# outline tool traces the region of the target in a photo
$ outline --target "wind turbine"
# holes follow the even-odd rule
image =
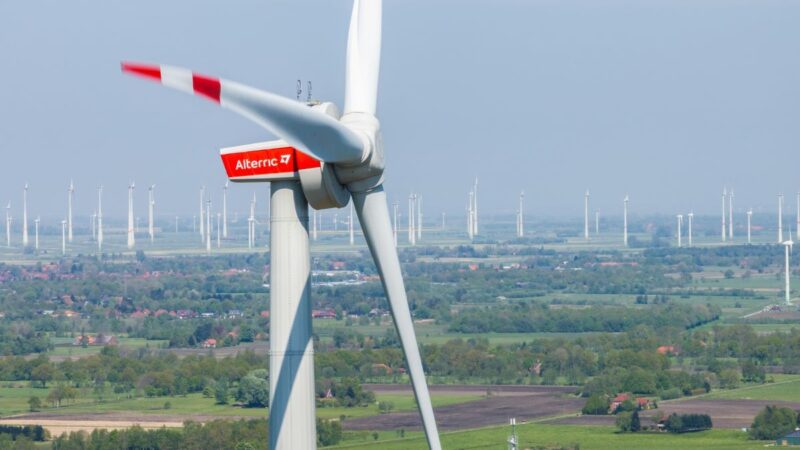
[[[73,213],[72,208],[74,193],[75,190],[73,180],[71,180],[68,189],[68,200],[67,223],[67,238],[70,243],[73,241]]]
[[[445,231],[446,227],[446,212],[443,211],[441,214],[442,221],[441,222],[441,231]]]
[[[793,242],[791,239],[791,231],[790,236],[788,240],[784,241],[783,243],[785,250],[785,301],[787,306],[791,306],[790,291],[790,279],[791,275],[790,268],[790,254],[793,246]]]
[[[628,245],[628,222],[627,218],[628,214],[628,206],[629,198],[627,194],[626,194],[623,201],[624,205],[623,216],[623,242],[625,247],[629,246]]]
[[[135,184],[133,181],[128,187],[128,218],[127,241],[127,249],[133,249],[135,245],[135,228],[133,206],[133,192],[135,188]]]
[[[734,233],[733,212],[733,208],[734,192],[733,188],[730,189],[728,200],[728,219],[729,217],[728,224],[728,235],[730,240],[734,240]]]
[[[469,199],[467,209],[467,216],[468,236],[470,240],[474,240],[475,231],[474,222],[475,216],[473,207],[474,191],[469,191]]]
[[[27,209],[27,196],[29,187],[27,182],[25,183],[23,191],[23,221],[22,240],[23,248],[28,246],[29,242],[28,230]]]
[[[227,214],[227,193],[229,184],[227,180],[223,188],[223,199],[222,222],[222,234],[223,238],[228,239]]]
[[[474,182],[473,191],[473,195],[472,210],[473,218],[472,222],[473,226],[473,230],[472,232],[473,236],[477,235],[479,230],[478,225],[478,178],[476,177]]]
[[[690,211],[687,215],[688,219],[688,246],[691,247],[693,246],[693,221],[694,213]]]
[[[384,160],[379,120],[375,117],[379,68],[382,4],[380,0],[371,1],[355,0],[351,19],[346,62],[344,115],[340,117],[333,103],[323,103],[313,107],[233,82],[207,77],[171,67],[124,64],[123,70],[159,80],[162,84],[206,97],[253,120],[285,141],[268,147],[222,151],[229,178],[235,181],[271,180],[271,200],[270,295],[270,393],[269,448],[275,450],[316,448],[313,342],[311,332],[310,263],[308,231],[308,201],[316,208],[343,207],[351,195],[362,229],[382,281],[404,352],[427,440],[431,449],[441,450],[439,438],[396,249],[392,243],[391,223],[383,183]],[[275,156],[278,165],[250,169],[242,167],[260,150]]]
[[[588,241],[589,239],[589,198],[590,194],[588,188],[585,193],[584,200],[584,239]]]
[[[205,239],[205,220],[204,216],[205,212],[204,213],[205,204],[204,206],[205,198],[205,187],[201,185],[200,189],[199,204],[200,215],[199,213],[199,231],[202,243]]]
[[[409,197],[409,204],[408,227],[408,240],[411,245],[415,245],[416,241],[415,222],[415,213],[416,199],[416,195],[412,193]]]
[[[747,243],[751,245],[751,223],[752,213],[752,208],[747,210]]]
[[[518,217],[517,236],[520,237],[524,237],[524,191],[521,191],[519,195]]]
[[[67,220],[63,220],[61,221],[62,229],[62,256],[66,254],[66,236]]]
[[[783,243],[783,232],[782,220],[783,198],[784,200],[783,194],[779,194],[778,197],[778,243]]]
[[[678,213],[677,218],[677,244],[678,248],[682,248],[682,233],[683,219],[683,215]]]
[[[597,210],[595,212],[595,235],[599,235],[599,224],[600,212],[601,211]]]
[[[34,220],[35,226],[35,249],[38,250],[39,248],[39,231],[40,217],[38,217]]]
[[[416,230],[417,236],[417,240],[421,241],[422,235],[422,231],[423,213],[422,206],[423,200],[421,194],[419,197],[415,196],[415,201],[417,208],[417,217],[416,215],[417,222],[417,226]]]
[[[102,211],[102,196],[103,188],[101,184],[98,189],[98,195],[97,230],[97,234],[98,254],[102,254],[103,236],[103,224],[102,220],[103,216]]]
[[[211,202],[210,197],[206,203],[206,209],[205,213],[206,223],[205,234],[206,242],[205,240],[206,246],[206,252],[209,256],[211,252],[211,209]]]
[[[726,218],[726,207],[727,187],[724,186],[722,196],[722,222],[721,241],[725,243],[727,239]]]
[[[354,215],[353,213],[354,209],[353,204],[354,203],[350,202],[349,213],[348,225],[349,229],[349,242],[351,246],[354,245]]]
[[[155,202],[154,193],[155,183],[148,188],[148,232],[151,244],[154,242],[154,208]]]
[[[97,216],[96,210],[95,212],[93,212],[90,218],[92,233],[92,240],[95,241],[97,237],[97,230],[96,226]]]
[[[11,224],[12,220],[10,215],[11,203],[9,202],[6,207],[6,233],[7,247],[11,247]]]

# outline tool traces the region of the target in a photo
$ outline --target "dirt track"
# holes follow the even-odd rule
[[[493,393],[490,397],[472,402],[444,406],[435,409],[436,417],[440,429],[448,430],[473,428],[507,423],[508,419],[514,417],[521,422],[544,417],[578,412],[586,401],[571,395],[575,388],[571,387],[527,386],[459,386],[431,386],[431,392],[438,393],[465,394],[482,394],[489,390]],[[342,425],[349,430],[370,430],[421,429],[421,421],[417,412],[399,412],[348,420]],[[376,392],[411,392],[410,386],[396,385],[369,385],[368,388]]]
[[[750,427],[755,416],[767,405],[774,405],[790,407],[796,410],[800,408],[800,403],[759,400],[741,400],[707,399],[700,398],[671,402],[661,402],[657,410],[642,411],[640,414],[644,423],[650,423],[650,418],[661,412],[667,415],[674,413],[686,413],[707,414],[711,416],[714,428],[722,428],[737,429]],[[616,417],[612,416],[581,416],[558,419],[548,423],[590,425],[613,425]]]

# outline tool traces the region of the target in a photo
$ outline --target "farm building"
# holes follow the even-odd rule
[[[796,430],[775,441],[777,446],[800,446],[800,430]]]

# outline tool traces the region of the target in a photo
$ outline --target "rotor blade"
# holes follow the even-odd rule
[[[346,79],[344,113],[367,113],[375,116],[380,65],[382,17],[382,0],[354,0],[348,38],[346,66]]]
[[[157,66],[123,62],[121,67],[124,72],[159,81],[165,86],[207,98],[250,119],[303,152],[323,161],[332,163],[345,162],[361,162],[365,144],[358,135],[331,117],[296,101],[238,83],[197,74],[186,69],[163,65]]]
[[[415,334],[397,253],[394,243],[386,196],[382,186],[372,191],[353,193],[353,200],[363,232],[381,279],[392,313],[393,318],[406,358],[415,396],[418,404],[429,447],[433,450],[440,450],[441,446],[429,393],[424,374],[422,362]]]

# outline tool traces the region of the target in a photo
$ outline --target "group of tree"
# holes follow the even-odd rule
[[[182,428],[165,428],[145,430],[138,426],[120,430],[112,430],[98,429],[90,433],[82,431],[68,433],[55,438],[52,443],[52,450],[119,450],[142,449],[180,450],[266,450],[268,443],[268,425],[265,419],[232,421],[226,420],[215,420],[204,423],[186,422]],[[342,439],[342,430],[340,422],[317,419],[317,443],[321,446],[337,445]]]
[[[751,439],[762,440],[775,440],[795,430],[799,424],[797,411],[787,407],[782,407],[774,405],[768,405],[761,411],[757,415],[748,431],[748,435]]]

